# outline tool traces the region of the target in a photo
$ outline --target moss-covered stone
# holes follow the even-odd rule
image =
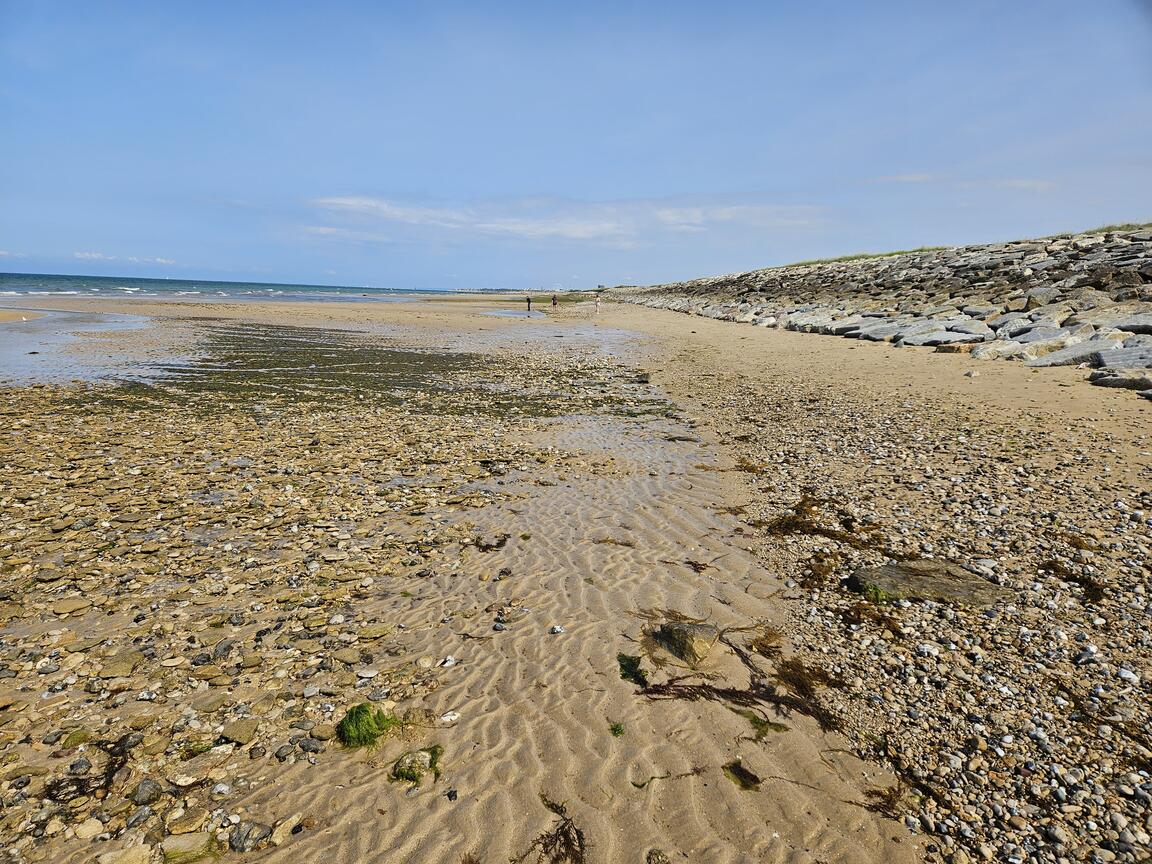
[[[439,745],[432,745],[431,747],[410,751],[399,758],[393,765],[390,776],[392,780],[418,784],[426,774],[431,773],[435,779],[439,779],[440,775],[439,763],[444,749]]]
[[[336,726],[336,736],[343,746],[350,748],[372,746],[384,735],[394,729],[402,726],[402,721],[378,708],[375,708],[367,703],[361,703],[351,708]]]

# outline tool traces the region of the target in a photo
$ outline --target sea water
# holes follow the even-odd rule
[[[30,298],[60,296],[81,297],[128,297],[205,299],[222,298],[234,299],[363,301],[368,300],[403,301],[421,292],[382,288],[194,280],[0,273],[0,298]]]

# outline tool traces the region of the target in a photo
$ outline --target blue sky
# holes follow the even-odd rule
[[[1144,0],[973,2],[536,2],[48,2],[0,0],[0,270],[210,278],[423,288],[567,286],[665,281],[858,251],[993,241],[1152,217],[1152,4]]]

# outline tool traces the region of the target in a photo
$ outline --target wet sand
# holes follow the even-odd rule
[[[30,311],[0,308],[0,324],[11,322],[31,320],[40,317],[41,313]]]
[[[52,733],[88,730],[109,740],[137,728],[146,740],[104,794],[13,810],[0,825],[28,860],[79,861],[145,843],[158,849],[180,836],[228,846],[237,823],[279,829],[230,861],[535,861],[551,830],[579,832],[588,862],[959,860],[963,850],[1018,842],[992,823],[970,843],[910,832],[902,820],[927,806],[901,785],[958,742],[888,719],[916,704],[928,716],[957,708],[891,689],[879,704],[864,697],[885,683],[859,641],[872,625],[825,627],[819,616],[847,601],[835,573],[884,557],[850,548],[818,585],[807,579],[828,535],[776,535],[762,530],[813,485],[896,533],[890,544],[947,543],[948,521],[933,498],[908,492],[901,465],[836,449],[864,429],[913,455],[932,432],[954,441],[960,422],[1000,433],[1011,423],[1050,446],[987,454],[987,462],[1058,468],[1072,481],[1104,471],[1133,498],[1148,484],[1150,405],[1082,383],[1072,369],[1037,372],[999,363],[971,379],[964,358],[765,331],[622,306],[563,305],[540,320],[491,315],[492,300],[377,304],[69,302],[57,306],[151,316],[152,327],[88,340],[64,350],[157,358],[205,349],[207,331],[239,321],[262,326],[355,329],[371,347],[466,352],[477,359],[445,371],[431,359],[422,379],[392,382],[390,365],[371,367],[384,383],[356,393],[343,360],[304,358],[279,392],[253,394],[225,375],[191,391],[187,370],[122,402],[85,389],[78,405],[66,392],[4,391],[4,413],[19,422],[0,445],[18,471],[0,485],[6,659],[5,783],[23,782],[32,802],[79,757],[102,765],[102,750]],[[407,721],[371,751],[341,749],[330,727],[364,698]],[[697,670],[652,640],[661,622],[706,621],[724,634]],[[411,788],[388,777],[405,751],[442,746],[442,775]],[[137,825],[133,791],[151,777],[164,789]],[[638,656],[652,687],[621,679],[618,654]],[[886,731],[907,735],[908,752],[878,754],[874,742]],[[916,647],[915,609],[890,641]],[[246,717],[259,720],[251,738],[223,731]],[[1072,465],[1067,454],[1099,440],[1109,445]],[[105,671],[125,651],[142,651],[134,666]],[[807,689],[784,669],[814,672]],[[957,453],[932,453],[952,472]],[[967,471],[982,457],[961,447]],[[155,567],[159,547],[173,563]]]

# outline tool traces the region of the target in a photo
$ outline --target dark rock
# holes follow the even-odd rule
[[[164,788],[159,782],[146,778],[140,781],[128,797],[134,803],[141,806],[151,804],[158,800],[164,793]]]
[[[242,821],[234,827],[229,836],[229,846],[232,851],[244,853],[255,851],[272,835],[272,828],[262,823],[247,821]]]

